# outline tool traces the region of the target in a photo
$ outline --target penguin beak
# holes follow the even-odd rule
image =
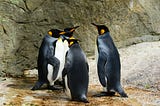
[[[70,30],[70,32],[74,32],[76,28],[80,27],[78,26],[74,27]]]
[[[73,28],[75,29],[79,27],[80,26],[76,26],[76,27]]]
[[[90,23],[95,26],[96,26],[97,30],[98,29],[98,25],[94,24],[96,23]]]
[[[67,32],[63,31],[58,34],[63,35]]]

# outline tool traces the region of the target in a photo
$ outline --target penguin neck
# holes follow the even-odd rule
[[[111,37],[109,32],[106,33],[102,35],[98,36],[97,41],[98,45],[105,45],[109,48],[111,49],[115,48],[114,42],[113,41]]]
[[[111,33],[107,32],[103,34],[98,36],[99,39],[104,39],[110,37],[110,34]]]
[[[80,45],[78,43],[74,43],[70,45],[69,48],[74,47],[77,45],[78,46]]]
[[[52,37],[49,35],[45,35],[44,40],[52,42],[54,42],[59,38]]]
[[[57,40],[58,38],[53,37],[47,34],[46,34],[45,38],[46,37],[50,39],[54,39]]]

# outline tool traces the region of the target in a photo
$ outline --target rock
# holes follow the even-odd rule
[[[36,67],[36,64],[39,47],[42,39],[46,32],[51,28],[56,28],[61,29],[78,25],[82,26],[76,30],[75,34],[76,38],[82,40],[81,45],[87,54],[92,55],[94,54],[94,50],[95,40],[97,33],[96,29],[89,23],[94,22],[100,24],[104,24],[108,26],[110,30],[112,36],[115,42],[118,47],[122,47],[141,42],[148,41],[153,41],[160,40],[160,5],[160,0],[123,0],[125,1],[118,0],[89,0],[85,1],[81,0],[22,0],[0,0],[0,37],[1,35],[0,44],[0,76],[12,75],[13,76],[23,75],[23,70],[27,68],[32,69]]]
[[[38,74],[38,70],[36,69],[31,69],[33,70],[27,69],[26,68],[23,72],[23,75],[26,77],[32,77],[37,78]]]

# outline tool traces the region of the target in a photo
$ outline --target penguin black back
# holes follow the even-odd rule
[[[37,59],[38,75],[38,80],[32,89],[32,90],[36,90],[40,88],[44,83],[48,83],[47,84],[49,83],[47,77],[48,73],[47,66],[49,62],[49,61],[53,61],[56,63],[52,63],[50,64],[54,64],[56,69],[56,66],[58,69],[58,66],[57,66],[59,62],[54,56],[55,47],[55,43],[60,36],[63,31],[61,31],[57,29],[52,29],[48,31],[47,35],[43,38],[42,43],[39,49],[38,60]]]
[[[100,82],[105,89],[107,90],[106,96],[108,92],[110,94],[115,94],[112,92],[110,91],[115,91],[119,93],[122,97],[127,97],[127,95],[124,91],[121,85],[120,80],[121,73],[120,72],[121,67],[119,54],[117,49],[110,35],[108,27],[107,27],[104,25],[97,25],[93,23],[91,24],[95,26],[96,26],[99,35],[98,35],[97,39],[98,57],[98,62],[97,64],[98,74]]]
[[[65,80],[65,88],[69,90],[70,91],[70,95],[72,99],[72,100],[79,101],[83,102],[88,103],[87,96],[88,89],[89,75],[88,76],[89,69],[85,54],[84,53],[79,44],[78,45],[78,40],[74,39],[70,39],[68,42],[70,43],[70,48],[66,56],[66,61],[65,66],[63,72],[63,76]],[[66,88],[67,87],[69,88]]]

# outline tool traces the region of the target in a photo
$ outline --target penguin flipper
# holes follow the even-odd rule
[[[63,71],[62,72],[62,77],[66,77],[65,76],[68,72],[71,66],[70,63],[69,58],[67,56],[68,56],[68,52],[67,51],[66,56],[65,61],[66,60]]]
[[[98,71],[99,80],[102,86],[105,87],[107,86],[106,77],[105,69],[105,65],[107,61],[107,59],[100,55],[99,55],[97,67]]]
[[[124,97],[128,98],[128,96],[125,92],[121,86],[120,84],[120,87],[118,87],[117,92],[121,95],[119,96]]]
[[[70,67],[70,63],[67,58],[67,56],[68,52],[67,51],[66,56],[65,60],[66,60],[63,71],[62,72],[63,85],[63,89],[65,90],[66,89],[65,82],[65,76],[66,76],[68,72]]]
[[[53,80],[55,80],[57,76],[59,70],[60,64],[59,58],[58,60],[56,57],[52,56],[49,58],[48,59],[48,63],[52,65],[53,67],[54,65],[53,69],[54,67],[53,72]]]

